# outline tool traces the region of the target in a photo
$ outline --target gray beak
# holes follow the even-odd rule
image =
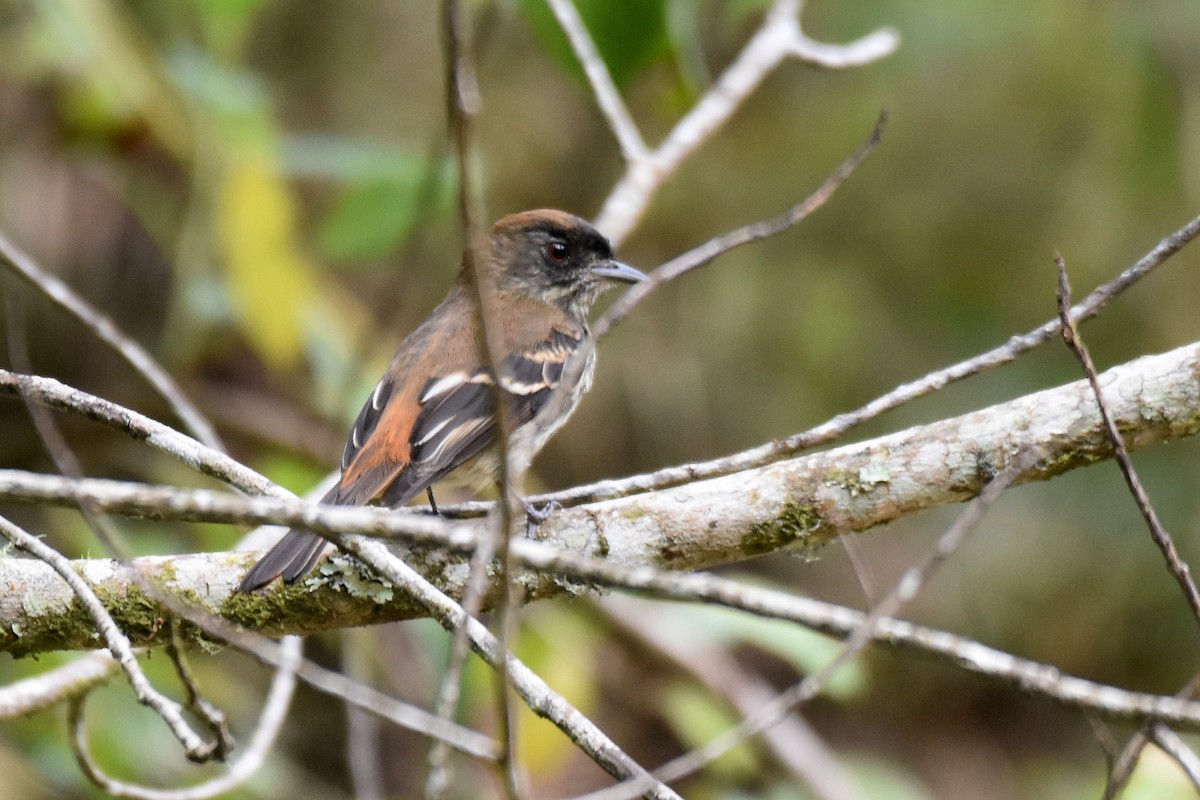
[[[619,261],[611,260],[602,262],[600,266],[593,267],[590,271],[593,275],[610,280],[621,282],[632,283],[648,280],[648,276],[640,271]]]

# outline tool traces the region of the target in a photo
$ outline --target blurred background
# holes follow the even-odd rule
[[[882,147],[816,216],[784,235],[737,251],[657,293],[603,343],[595,390],[535,464],[537,486],[550,489],[721,455],[811,427],[907,381],[996,345],[1054,316],[1055,252],[1066,258],[1078,297],[1112,277],[1200,210],[1200,6],[1190,0],[918,3],[815,0],[802,20],[812,38],[841,43],[891,25],[903,36],[898,53],[864,69],[833,73],[785,63],[666,185],[618,255],[646,270],[721,231],[780,212],[805,196],[866,137],[882,108],[891,118]],[[151,349],[216,425],[232,454],[291,489],[304,492],[337,463],[345,430],[399,341],[440,300],[456,273],[461,246],[444,112],[438,3],[427,2],[0,0],[0,230]],[[1197,630],[1111,462],[1008,493],[905,615],[1085,677],[1147,692],[1173,693],[1197,671]],[[875,649],[804,712],[867,798],[1099,798],[1108,766],[1085,716],[919,658]],[[593,217],[623,171],[618,149],[541,0],[472,3],[483,105],[477,140],[488,217],[546,205]],[[731,708],[621,624],[630,608],[564,601],[528,608],[520,654],[648,766],[696,745],[737,718]],[[646,138],[656,143],[728,63],[762,20],[763,0],[590,0],[579,4]],[[359,749],[379,748],[379,795],[350,775],[346,714],[339,704],[302,687],[281,745],[241,797],[417,797],[427,748],[422,738],[384,727],[357,736]],[[860,570],[837,545],[812,561],[781,554],[723,570],[862,608],[923,554],[959,510],[943,508],[856,538]],[[1082,330],[1101,368],[1197,340],[1200,245],[1191,245]],[[658,604],[633,615],[681,638],[689,659],[719,651],[733,673],[782,688],[829,656],[828,640],[711,611]],[[4,316],[21,315],[33,370],[174,423],[169,411],[131,371],[75,323],[6,275]],[[309,654],[428,707],[445,660],[445,637],[430,624],[415,623],[313,638]],[[100,760],[120,777],[176,786],[208,773],[185,763],[167,734],[118,681],[89,702],[92,737]],[[60,709],[0,727],[0,798],[98,797],[73,765]],[[853,434],[861,438],[968,411],[1080,377],[1066,348],[1053,343],[1009,366],[892,413]],[[1183,441],[1136,454],[1150,497],[1187,560],[1200,556],[1196,441]],[[213,484],[139,445],[81,420],[59,420],[90,475],[191,485]],[[679,787],[689,797],[812,798],[775,755],[755,743]],[[521,745],[536,797],[604,786],[605,779],[547,724],[525,720]],[[246,658],[226,653],[194,658],[203,686],[246,732],[269,676]],[[227,549],[243,532],[229,527],[120,522],[138,553]],[[76,514],[0,506],[3,512],[74,557],[103,552]],[[0,401],[0,466],[53,470],[20,404]],[[1194,797],[1173,764],[1148,753],[1127,797]],[[472,670],[462,719],[491,727],[487,675]],[[0,655],[0,683],[44,671],[70,655],[16,661]],[[493,796],[492,776],[463,762],[454,796]],[[164,659],[150,659],[153,674],[167,684]]]

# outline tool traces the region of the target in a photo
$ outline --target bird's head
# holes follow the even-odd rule
[[[491,231],[487,256],[483,261],[489,278],[497,288],[558,305],[570,313],[584,315],[603,290],[617,283],[631,283],[647,279],[645,274],[615,259],[609,241],[586,221],[564,211],[541,209],[506,216],[497,222]]]

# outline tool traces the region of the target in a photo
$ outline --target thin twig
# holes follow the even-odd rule
[[[41,674],[0,687],[0,721],[27,716],[59,704],[110,680],[121,668],[108,650],[98,650],[85,654],[70,663]]]
[[[585,75],[592,87],[597,105],[608,121],[610,128],[617,140],[624,160],[628,163],[640,161],[649,155],[649,149],[622,98],[600,54],[572,0],[547,0],[549,6],[567,37],[584,70]]]
[[[144,348],[121,331],[110,319],[95,309],[58,277],[44,270],[0,232],[0,262],[91,331],[99,340],[108,346],[150,384],[194,436],[214,450],[223,451],[223,446],[212,425],[190,401],[171,377]]]
[[[492,283],[484,281],[487,275],[478,262],[491,254],[478,246],[481,199],[473,177],[472,128],[481,104],[473,61],[470,57],[470,36],[465,12],[459,0],[443,0],[443,42],[447,74],[446,87],[448,121],[459,177],[459,211],[464,240],[463,273],[474,301],[480,347],[491,375],[497,377],[504,355],[491,295]],[[508,448],[514,423],[502,396],[501,382],[497,379],[490,383],[500,457],[499,480],[501,498],[489,518],[488,535],[471,563],[471,571],[463,601],[464,619],[473,619],[482,607],[488,583],[487,569],[499,553],[499,583],[507,585],[510,562],[507,543],[513,517],[513,476],[508,461]],[[509,702],[507,662],[502,660],[498,668],[497,705],[501,740],[505,746],[499,763],[508,800],[519,800],[522,793],[516,782],[514,720]],[[439,688],[436,712],[449,720],[456,709],[464,665],[468,650],[466,630],[461,627],[454,629],[447,668]],[[432,743],[425,797],[435,800],[444,796],[449,784],[448,750],[443,742]],[[500,594],[497,613],[502,648],[507,649],[506,615],[508,592]]]
[[[875,61],[892,53],[899,44],[899,37],[893,29],[882,29],[846,45],[818,44],[804,35],[799,22],[801,7],[799,0],[776,0],[760,27],[708,91],[674,127],[657,147],[634,158],[628,157],[638,152],[626,146],[622,138],[630,135],[614,128],[627,162],[625,174],[607,198],[595,224],[616,244],[621,243],[637,224],[656,191],[698,147],[724,125],[770,73],[787,58],[800,58],[819,67],[834,69],[858,66]],[[611,93],[602,83],[604,73],[595,69],[593,56],[581,47],[588,40],[578,31],[567,32],[603,110]]]
[[[1055,261],[1058,268],[1058,302],[1063,338],[1067,346],[1079,361],[1091,387],[1101,416],[1113,446],[1115,458],[1137,506],[1149,529],[1152,539],[1163,555],[1170,572],[1180,587],[1196,621],[1200,625],[1200,592],[1192,578],[1189,567],[1180,556],[1172,538],[1161,523],[1136,472],[1123,438],[1106,402],[1093,361],[1071,315],[1071,291],[1065,262],[1061,256],[1056,256]]]
[[[1151,737],[1156,745],[1176,762],[1183,771],[1196,790],[1200,792],[1200,757],[1184,742],[1180,736],[1160,722],[1151,727]]]
[[[1038,695],[1066,707],[1089,711],[1114,721],[1159,720],[1191,730],[1200,729],[1200,704],[1183,698],[1132,692],[1063,674],[1051,665],[1020,658],[948,632],[935,630],[891,617],[880,618],[873,634],[877,643],[917,653],[1001,682],[1028,693]],[[792,621],[818,632],[845,639],[863,627],[867,618],[863,612],[715,575],[664,572],[646,568],[625,571],[595,560],[581,560],[568,554],[547,552],[540,566],[572,577],[656,598],[687,602],[703,602],[743,611],[763,618]]]
[[[297,673],[298,678],[315,689],[382,720],[428,737],[446,741],[453,749],[463,754],[487,761],[496,761],[502,748],[494,739],[464,726],[441,718],[419,707],[399,700],[338,672],[306,659],[300,663]],[[260,646],[247,647],[246,642],[239,640],[236,645],[264,663],[273,665],[278,663],[278,656],[267,641]]]
[[[653,271],[647,280],[634,285],[619,298],[593,326],[594,338],[599,340],[628,315],[646,297],[663,285],[741,246],[775,236],[788,230],[804,220],[824,205],[844,182],[879,148],[888,120],[888,114],[885,110],[880,113],[868,138],[830,174],[818,188],[802,201],[773,219],[758,221],[732,230],[711,239],[672,259]]]
[[[213,733],[217,745],[214,755],[215,760],[224,761],[233,745],[233,738],[228,726],[224,713],[209,701],[201,692],[187,664],[180,632],[180,619],[173,616],[168,623],[171,630],[165,651],[175,670],[177,676],[186,693],[185,707],[201,720]]]
[[[383,800],[385,796],[383,758],[381,751],[379,718],[350,703],[346,703],[346,724],[345,759],[350,775],[354,800]],[[350,679],[363,683],[369,682],[373,673],[374,650],[378,629],[352,628],[341,632],[341,657],[343,673]]]
[[[470,651],[466,628],[461,626],[453,631],[446,668],[440,683],[434,712],[440,717],[450,721],[457,713],[465,664]],[[489,526],[488,533],[479,539],[469,561],[469,575],[462,602],[465,618],[477,619],[489,589],[488,568],[495,558],[497,537],[494,526]],[[449,788],[448,746],[443,742],[434,741],[428,758],[429,770],[425,789],[427,800],[436,800],[444,796]],[[513,750],[511,741],[505,736],[500,768],[503,773],[509,774]],[[502,728],[502,734],[508,729]]]
[[[171,456],[192,469],[215,478],[248,494],[281,497],[295,497],[261,475],[235,460],[160,422],[120,405],[64,384],[52,378],[22,374],[0,369],[0,393],[18,395],[23,399],[35,401],[49,408],[73,413],[114,428]]]
[[[71,742],[77,761],[86,776],[110,796],[140,800],[207,800],[227,793],[243,785],[259,770],[282,728],[294,692],[296,669],[301,659],[302,641],[297,637],[287,637],[280,645],[282,659],[275,673],[258,723],[243,753],[219,776],[194,787],[182,789],[159,789],[121,782],[106,774],[91,756],[87,742],[84,712],[85,695],[72,698],[69,704],[69,721],[72,729]]]
[[[1120,747],[1108,724],[1091,713],[1085,713],[1084,715],[1103,754],[1107,765],[1107,773],[1110,777],[1113,773]]]

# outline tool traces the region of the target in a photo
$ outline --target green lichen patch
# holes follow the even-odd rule
[[[280,591],[273,586],[250,593],[232,592],[222,603],[219,612],[226,619],[242,627],[252,630],[262,630],[273,620],[278,619],[281,612],[286,606],[286,602],[279,598]]]
[[[855,497],[869,493],[878,485],[890,483],[891,477],[890,472],[885,466],[869,464],[853,472],[839,470],[833,471],[826,481],[826,485],[840,488],[851,497]]]
[[[275,581],[265,588],[249,594],[233,592],[221,603],[220,614],[241,626],[269,635],[275,635],[286,632],[301,634],[311,633],[329,628],[330,621],[344,618],[355,605],[361,605],[347,593],[320,586],[309,586],[305,580],[290,586],[282,581]],[[356,616],[362,619],[361,607]]]
[[[819,530],[824,525],[820,514],[812,503],[796,502],[788,502],[774,519],[756,524],[742,537],[741,550],[748,555],[759,555],[777,551],[799,543],[807,545],[812,533]]]
[[[109,612],[113,619],[130,640],[136,643],[146,643],[155,641],[166,632],[169,619],[164,608],[136,586],[124,586],[114,589],[104,585],[93,587],[97,597]]]
[[[597,530],[595,557],[602,558],[608,558],[611,550],[609,541],[603,530]]]
[[[303,582],[308,588],[314,589],[322,585],[327,585],[337,590],[346,592],[352,596],[370,600],[378,604],[390,603],[394,597],[393,587],[361,570],[357,562],[343,556],[338,555],[323,561],[316,573]]]
[[[870,464],[858,470],[858,478],[861,487],[866,488],[874,487],[879,484],[885,484],[891,481],[890,471],[885,466],[876,464]]]

